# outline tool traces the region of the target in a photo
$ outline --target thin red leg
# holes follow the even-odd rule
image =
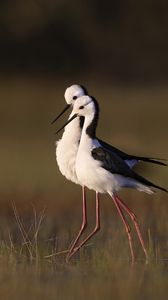
[[[99,201],[99,193],[96,192],[96,222],[94,230],[77,246],[69,256],[69,259],[85,244],[93,235],[95,235],[95,234],[100,228],[100,216]]]
[[[139,226],[137,219],[135,215],[125,203],[117,196],[116,195],[116,200],[117,200],[120,206],[122,206],[122,207],[129,215],[131,219],[134,224],[137,234],[143,250],[146,258],[146,261],[148,261],[148,256],[147,252],[141,232]]]
[[[82,196],[83,204],[82,208],[83,206],[82,212],[83,216],[82,220],[82,224],[78,234],[76,238],[70,247],[68,254],[66,258],[66,262],[70,261],[69,260],[69,256],[70,258],[71,254],[73,251],[77,243],[80,238],[80,237],[87,226],[87,219],[86,202],[86,194],[85,187],[82,187]]]
[[[134,261],[135,261],[133,248],[132,243],[132,238],[130,232],[130,228],[126,221],[126,220],[122,211],[119,204],[117,199],[115,195],[112,198],[114,202],[118,212],[120,216],[125,227],[129,242],[130,249],[131,253],[132,265],[134,265]]]

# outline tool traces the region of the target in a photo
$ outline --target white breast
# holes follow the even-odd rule
[[[84,138],[79,147],[76,160],[76,173],[80,184],[85,186],[92,190],[96,191],[100,193],[105,193],[110,192],[113,190],[118,190],[119,188],[118,184],[118,180],[116,180],[115,176],[103,168],[101,166],[101,162],[94,159],[91,154],[92,149],[94,148],[96,144],[94,140],[92,140],[86,136]]]
[[[79,118],[76,118],[69,124],[66,127],[62,137],[56,144],[56,158],[60,172],[69,180],[77,184],[79,183],[76,174],[75,166],[75,162],[79,144],[80,139],[81,135],[81,130],[79,124]]]

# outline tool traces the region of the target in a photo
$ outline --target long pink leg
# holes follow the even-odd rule
[[[130,228],[126,221],[126,220],[122,211],[119,204],[117,199],[115,195],[112,198],[114,202],[118,212],[120,216],[125,227],[129,242],[130,249],[131,253],[132,265],[134,265],[134,261],[135,261],[133,248],[132,243],[132,238],[130,232]]]
[[[139,226],[137,219],[135,215],[125,203],[117,196],[116,195],[116,199],[121,207],[128,213],[131,219],[134,224],[137,234],[143,250],[146,258],[146,261],[148,261],[148,256],[147,252],[141,232]]]
[[[100,216],[99,201],[99,193],[96,192],[96,222],[94,230],[76,247],[71,253],[68,258],[70,259],[87,241],[100,229]]]
[[[70,261],[69,260],[69,256],[70,258],[71,254],[73,251],[77,243],[80,238],[80,237],[87,226],[87,219],[86,198],[86,194],[85,187],[82,187],[82,198],[83,202],[82,209],[82,213],[83,217],[82,218],[82,222],[81,227],[77,236],[74,241],[70,247],[68,254],[66,258],[66,262]]]

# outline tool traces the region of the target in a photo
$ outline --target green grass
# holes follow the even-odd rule
[[[101,230],[72,260],[69,264],[65,263],[66,250],[79,229],[81,222],[81,188],[67,181],[61,176],[55,163],[54,132],[67,117],[60,121],[54,128],[48,124],[64,105],[63,93],[65,86],[56,79],[5,78],[1,82],[0,94],[1,102],[1,114],[0,123],[1,133],[0,162],[1,166],[0,179],[0,295],[1,299],[59,299],[99,299],[165,299],[167,295],[168,271],[168,240],[167,236],[168,228],[167,212],[168,207],[167,194],[159,192],[152,196],[129,190],[121,191],[120,196],[132,209],[138,217],[150,258],[148,266],[145,263],[144,256],[132,225],[132,230],[136,260],[134,268],[130,266],[130,254],[127,240],[123,226],[109,197],[101,196]],[[98,135],[123,150],[143,155],[167,158],[168,149],[167,132],[168,124],[167,117],[168,105],[167,100],[168,90],[165,86],[134,87],[112,86],[108,84],[101,85],[97,82],[88,79],[87,85],[92,94],[100,100],[101,114]],[[148,178],[163,186],[167,187],[167,167],[143,165],[136,169]],[[88,227],[86,234],[92,230],[95,221],[93,192],[88,192]]]
[[[133,226],[132,230],[136,260],[135,266],[131,268],[129,248],[124,229],[113,206],[106,199],[102,199],[101,206],[102,208],[101,213],[102,227],[100,231],[67,265],[65,261],[66,251],[70,243],[79,229],[81,217],[78,209],[72,206],[72,210],[66,212],[62,207],[61,214],[57,219],[57,212],[53,212],[53,204],[48,201],[48,208],[46,211],[43,205],[38,203],[36,199],[31,198],[31,202],[27,203],[23,206],[23,201],[11,203],[9,199],[8,213],[1,218],[0,231],[1,238],[0,251],[0,263],[1,267],[0,271],[1,293],[3,299],[45,299],[48,297],[50,299],[87,299],[100,299],[104,298],[131,299],[145,299],[165,299],[167,293],[168,271],[168,257],[167,253],[168,241],[167,234],[168,230],[167,211],[167,204],[164,198],[157,200],[157,196],[152,199],[143,197],[137,197],[138,204],[131,200],[130,204],[138,216],[140,224],[148,251],[149,255],[149,263],[145,264],[144,255],[135,234]],[[90,231],[94,223],[93,206],[93,202],[89,207],[89,220],[91,224],[88,229],[86,234]],[[71,212],[71,218],[68,217]]]

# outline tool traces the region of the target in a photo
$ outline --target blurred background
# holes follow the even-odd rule
[[[32,0],[28,1],[14,0],[2,0],[0,4],[0,45],[1,53],[0,57],[1,69],[5,74],[13,73],[28,74],[33,74],[36,72],[42,76],[62,76],[64,82],[66,76],[75,77],[91,74],[101,80],[108,80],[110,84],[117,82],[142,82],[165,81],[168,75],[168,60],[167,56],[168,46],[167,32],[168,22],[168,5],[166,0],[159,1],[155,0],[140,1],[124,0],[101,1],[99,0],[74,1],[70,2],[66,0],[59,1],[49,0]]]
[[[59,173],[55,161],[55,151],[54,140],[60,138],[54,136],[55,128],[64,122],[67,116],[53,128],[48,124],[64,105],[64,92],[66,87],[74,83],[81,83],[99,100],[101,109],[101,117],[98,131],[99,135],[116,146],[130,153],[160,157],[167,157],[167,110],[168,106],[167,102],[168,90],[167,86],[168,74],[168,41],[167,37],[168,19],[168,1],[138,1],[126,0],[98,1],[93,0],[89,1],[43,0],[7,0],[0,2],[0,90],[1,116],[0,120],[1,136],[0,158],[1,162],[0,188],[2,193],[38,192],[47,193],[60,192],[60,197],[65,197],[61,190],[64,184],[74,192],[77,188],[67,182]],[[158,181],[164,172],[162,168],[160,176],[156,176]]]
[[[168,19],[168,1],[136,1],[129,0],[95,1],[37,0],[8,0],[0,2],[0,100],[0,126],[1,134],[0,163],[1,167],[0,178],[1,205],[6,206],[12,197],[21,203],[30,203],[26,200],[38,202],[44,201],[45,206],[52,202],[59,217],[63,214],[71,211],[73,206],[77,206],[81,204],[78,200],[80,188],[69,182],[61,175],[55,162],[55,140],[61,137],[53,135],[55,131],[67,119],[67,115],[52,127],[49,123],[64,106],[64,92],[67,86],[76,83],[83,84],[88,90],[90,94],[95,96],[100,103],[101,113],[98,131],[98,135],[122,150],[139,155],[167,158],[168,148],[167,136],[168,120],[167,116],[168,106],[168,89],[167,85],[168,77],[168,41],[167,37]],[[161,185],[167,185],[166,168],[162,168],[142,165],[140,171],[150,179]],[[79,206],[75,211],[79,213]],[[137,197],[142,197],[138,192]]]
[[[98,131],[99,137],[128,153],[152,157],[168,158],[168,56],[168,2],[164,0],[110,0],[77,0],[0,0],[0,153],[0,231],[1,241],[18,241],[18,230],[10,201],[15,202],[23,223],[29,228],[33,218],[32,205],[38,213],[46,206],[45,224],[41,238],[59,237],[58,249],[65,249],[80,225],[81,219],[81,188],[67,181],[60,173],[55,160],[55,142],[61,137],[53,134],[64,122],[69,115],[64,116],[56,125],[50,127],[50,123],[65,105],[64,94],[66,88],[75,83],[85,85],[90,94],[95,96],[99,102],[101,110]],[[167,195],[159,191],[152,196],[128,190],[124,190],[119,193],[138,215],[145,238],[148,244],[147,232],[152,234],[155,252],[161,257],[167,258],[167,202]],[[117,239],[124,250],[123,255],[129,257],[122,245],[122,241],[126,241],[122,226],[108,196],[102,196],[101,209],[103,223],[101,232],[98,236],[96,246],[101,246],[117,233]],[[147,178],[167,188],[168,168],[142,164],[135,169]],[[94,209],[93,192],[88,192],[89,201],[88,206],[90,222],[94,224]],[[113,254],[119,255],[116,240],[107,248],[111,257],[111,245],[115,245],[117,250]],[[53,287],[53,299],[55,299],[55,287]]]

